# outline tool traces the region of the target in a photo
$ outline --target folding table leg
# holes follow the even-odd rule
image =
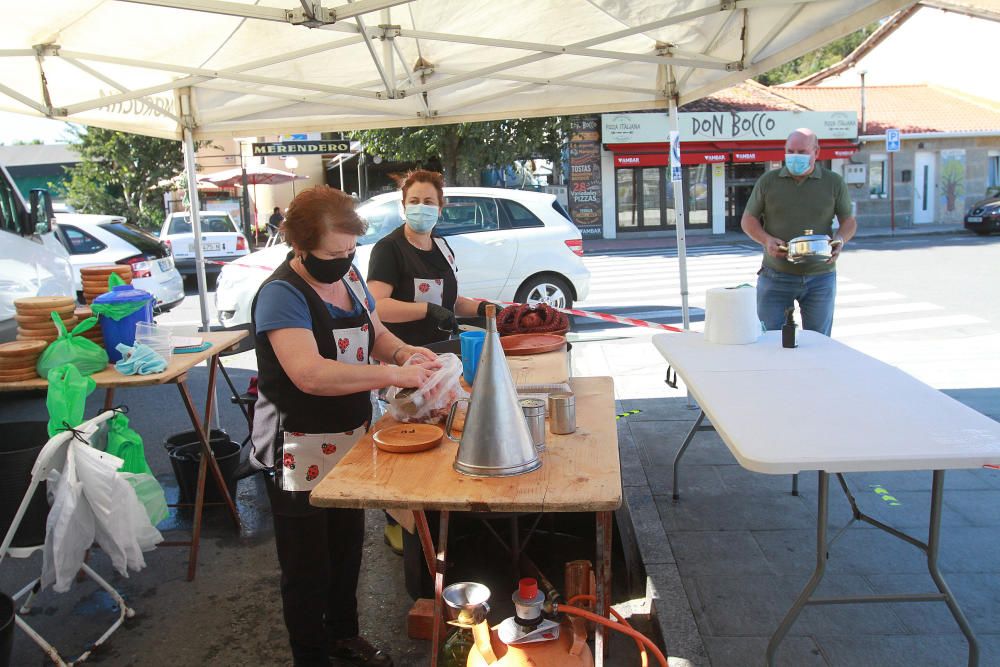
[[[673,462],[673,492],[672,499],[675,501],[679,500],[679,467],[680,461],[697,432],[705,430],[712,430],[714,427],[710,425],[706,426],[701,426],[705,416],[704,410],[699,410],[699,414],[694,424],[689,431],[676,455]]]
[[[829,482],[829,474],[823,470],[818,472],[818,505],[816,547],[816,565],[812,576],[784,617],[768,644],[766,654],[766,663],[768,667],[774,667],[776,650],[820,583],[824,575],[827,558],[827,537]]]
[[[612,595],[612,577],[611,568],[613,525],[612,512],[597,512],[597,518],[596,591],[597,603],[595,613],[602,617],[607,617]],[[594,653],[595,667],[603,667],[605,654],[605,639],[606,633],[603,625],[597,624],[595,630],[595,649]]]
[[[200,418],[188,391],[185,381],[180,380],[177,385],[194,430],[198,435],[202,448],[195,501],[193,525],[187,580],[192,582],[196,573],[201,526],[204,506],[205,484],[207,473],[210,470],[231,515],[238,531],[241,530],[240,518],[234,502],[229,493],[211,447],[207,431]],[[209,396],[213,395],[215,374],[214,370],[210,373]],[[210,414],[211,400],[209,397],[207,414]]]
[[[435,581],[434,615],[432,637],[431,667],[436,667],[440,651],[442,624],[443,600],[443,583],[446,566],[449,517],[449,511],[443,509],[440,513],[439,543],[433,572]]]
[[[115,388],[110,387],[105,390],[105,398],[103,407],[103,411],[111,410],[113,406],[115,393]]]

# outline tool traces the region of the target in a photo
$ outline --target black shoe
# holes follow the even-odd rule
[[[393,667],[394,663],[390,656],[384,652],[373,647],[367,640],[359,636],[350,639],[332,640],[329,645],[329,656],[335,660],[334,664],[349,665],[356,665],[364,667]]]

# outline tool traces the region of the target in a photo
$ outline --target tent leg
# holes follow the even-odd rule
[[[196,272],[199,296],[201,320],[204,332],[209,330],[209,323],[207,301],[207,289],[200,220],[200,203],[198,195],[195,167],[194,141],[191,129],[185,127],[183,134],[184,161],[187,174],[187,187],[190,205],[190,218],[194,235]]]
[[[682,180],[673,181],[676,238],[679,264],[680,289],[682,305],[682,314],[683,328],[687,331],[690,327],[690,322],[686,257],[686,249],[685,224],[686,220],[685,209],[686,202]],[[669,98],[669,116],[672,135],[679,142],[679,123],[677,107],[677,92],[675,88]],[[669,66],[670,80],[675,81],[673,66]],[[679,146],[671,145],[670,150],[679,154]]]

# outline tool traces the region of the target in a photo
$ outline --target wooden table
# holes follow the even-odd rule
[[[805,606],[865,602],[945,602],[969,643],[969,667],[978,665],[978,641],[937,567],[945,469],[975,468],[1000,462],[1000,424],[899,370],[818,333],[803,331],[797,349],[782,349],[779,331],[766,332],[757,343],[746,345],[712,345],[700,333],[654,335],[653,343],[682,379],[725,444],[744,468],[761,473],[778,474],[817,470],[819,481],[815,570],[770,640],[766,653],[767,665],[773,665],[777,648]],[[938,592],[852,597],[812,597],[824,574],[830,545],[843,531],[827,542],[829,475],[834,473],[853,510],[850,524],[862,521],[918,548],[926,554],[929,573]],[[845,472],[933,470],[927,542],[921,541],[861,512],[843,477]]]
[[[217,485],[237,529],[241,529],[240,518],[233,499],[230,495],[210,445],[207,430],[212,412],[215,393],[216,371],[220,367],[219,355],[232,348],[249,334],[245,330],[220,332],[200,333],[201,338],[212,345],[209,349],[195,353],[173,354],[167,368],[161,373],[146,375],[124,375],[115,370],[113,365],[91,376],[97,388],[105,390],[104,410],[112,409],[116,390],[172,384],[177,386],[195,433],[199,436],[202,448],[194,510],[192,537],[190,541],[164,541],[160,546],[186,546],[190,548],[187,580],[191,582],[195,578],[204,504],[205,484],[208,470]],[[187,372],[207,360],[209,367],[209,376],[204,421],[200,418],[187,386]],[[47,379],[37,378],[31,380],[7,383],[0,382],[0,393],[17,391],[46,390],[48,386]]]
[[[449,511],[490,512],[595,512],[597,516],[597,572],[599,613],[606,613],[611,581],[612,514],[621,504],[622,494],[612,378],[606,377],[571,378],[570,383],[576,397],[577,431],[569,435],[546,434],[546,449],[541,455],[543,466],[534,472],[512,477],[476,478],[463,475],[452,469],[458,445],[446,439],[435,449],[413,454],[389,454],[376,448],[369,432],[311,493],[311,504],[322,507],[405,509],[414,511],[428,565],[435,578],[435,614],[431,664],[436,664],[441,628],[441,594],[446,556]],[[441,511],[439,550],[435,557],[424,511]],[[599,631],[595,640],[595,664],[603,665],[604,632]],[[387,414],[373,427],[372,432],[398,423]]]

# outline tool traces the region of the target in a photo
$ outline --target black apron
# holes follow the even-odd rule
[[[308,493],[339,461],[367,430],[372,414],[370,392],[366,391],[342,396],[315,396],[299,390],[281,367],[266,333],[255,332],[258,367],[258,398],[255,408],[251,460],[257,467],[274,471],[272,503],[275,512],[299,513],[308,511]],[[335,318],[319,296],[289,265],[291,254],[261,286],[275,280],[283,280],[299,290],[304,296],[310,311],[313,333],[320,356],[353,364],[368,364],[374,339],[365,290],[357,272],[354,268],[342,279],[348,289],[363,305],[360,314]],[[252,308],[254,314],[257,300],[255,296]]]

